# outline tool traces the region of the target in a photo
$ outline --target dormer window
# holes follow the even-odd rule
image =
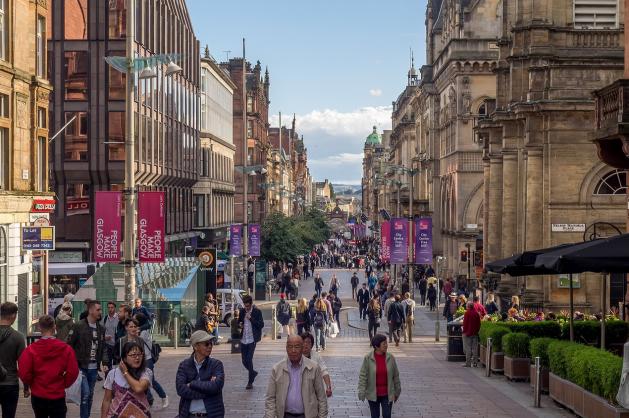
[[[614,29],[618,28],[618,0],[574,0],[574,27],[577,29]]]

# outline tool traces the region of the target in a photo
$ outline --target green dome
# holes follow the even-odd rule
[[[377,132],[377,128],[375,125],[373,128],[373,132],[366,138],[365,145],[376,145],[380,144],[380,136]]]

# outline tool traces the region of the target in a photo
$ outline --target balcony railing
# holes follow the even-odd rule
[[[597,137],[608,136],[615,133],[620,129],[619,124],[625,124],[629,123],[629,79],[621,79],[608,86],[594,92],[595,101],[596,129],[603,132],[597,133]]]

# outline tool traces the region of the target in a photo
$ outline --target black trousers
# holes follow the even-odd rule
[[[255,350],[256,344],[255,342],[250,344],[241,344],[241,358],[243,366],[248,370],[248,384],[252,384],[255,378],[256,373],[253,366],[253,358]]]
[[[66,403],[64,398],[53,400],[36,397],[31,395],[31,402],[34,413],[36,418],[66,418],[67,408]]]
[[[367,318],[367,304],[359,303],[359,311],[360,319],[364,319]]]
[[[2,418],[15,418],[19,397],[19,385],[13,385],[1,386],[0,384],[0,406],[2,410]]]

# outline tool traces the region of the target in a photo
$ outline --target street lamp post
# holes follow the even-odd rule
[[[467,279],[468,287],[470,287],[472,282],[471,275],[471,262],[470,258],[471,258],[470,248],[470,244],[466,243],[465,245],[467,253],[467,264],[468,272]],[[475,288],[471,290],[473,290],[473,294],[475,294],[476,289]],[[468,296],[469,294],[469,288],[468,290]]]

